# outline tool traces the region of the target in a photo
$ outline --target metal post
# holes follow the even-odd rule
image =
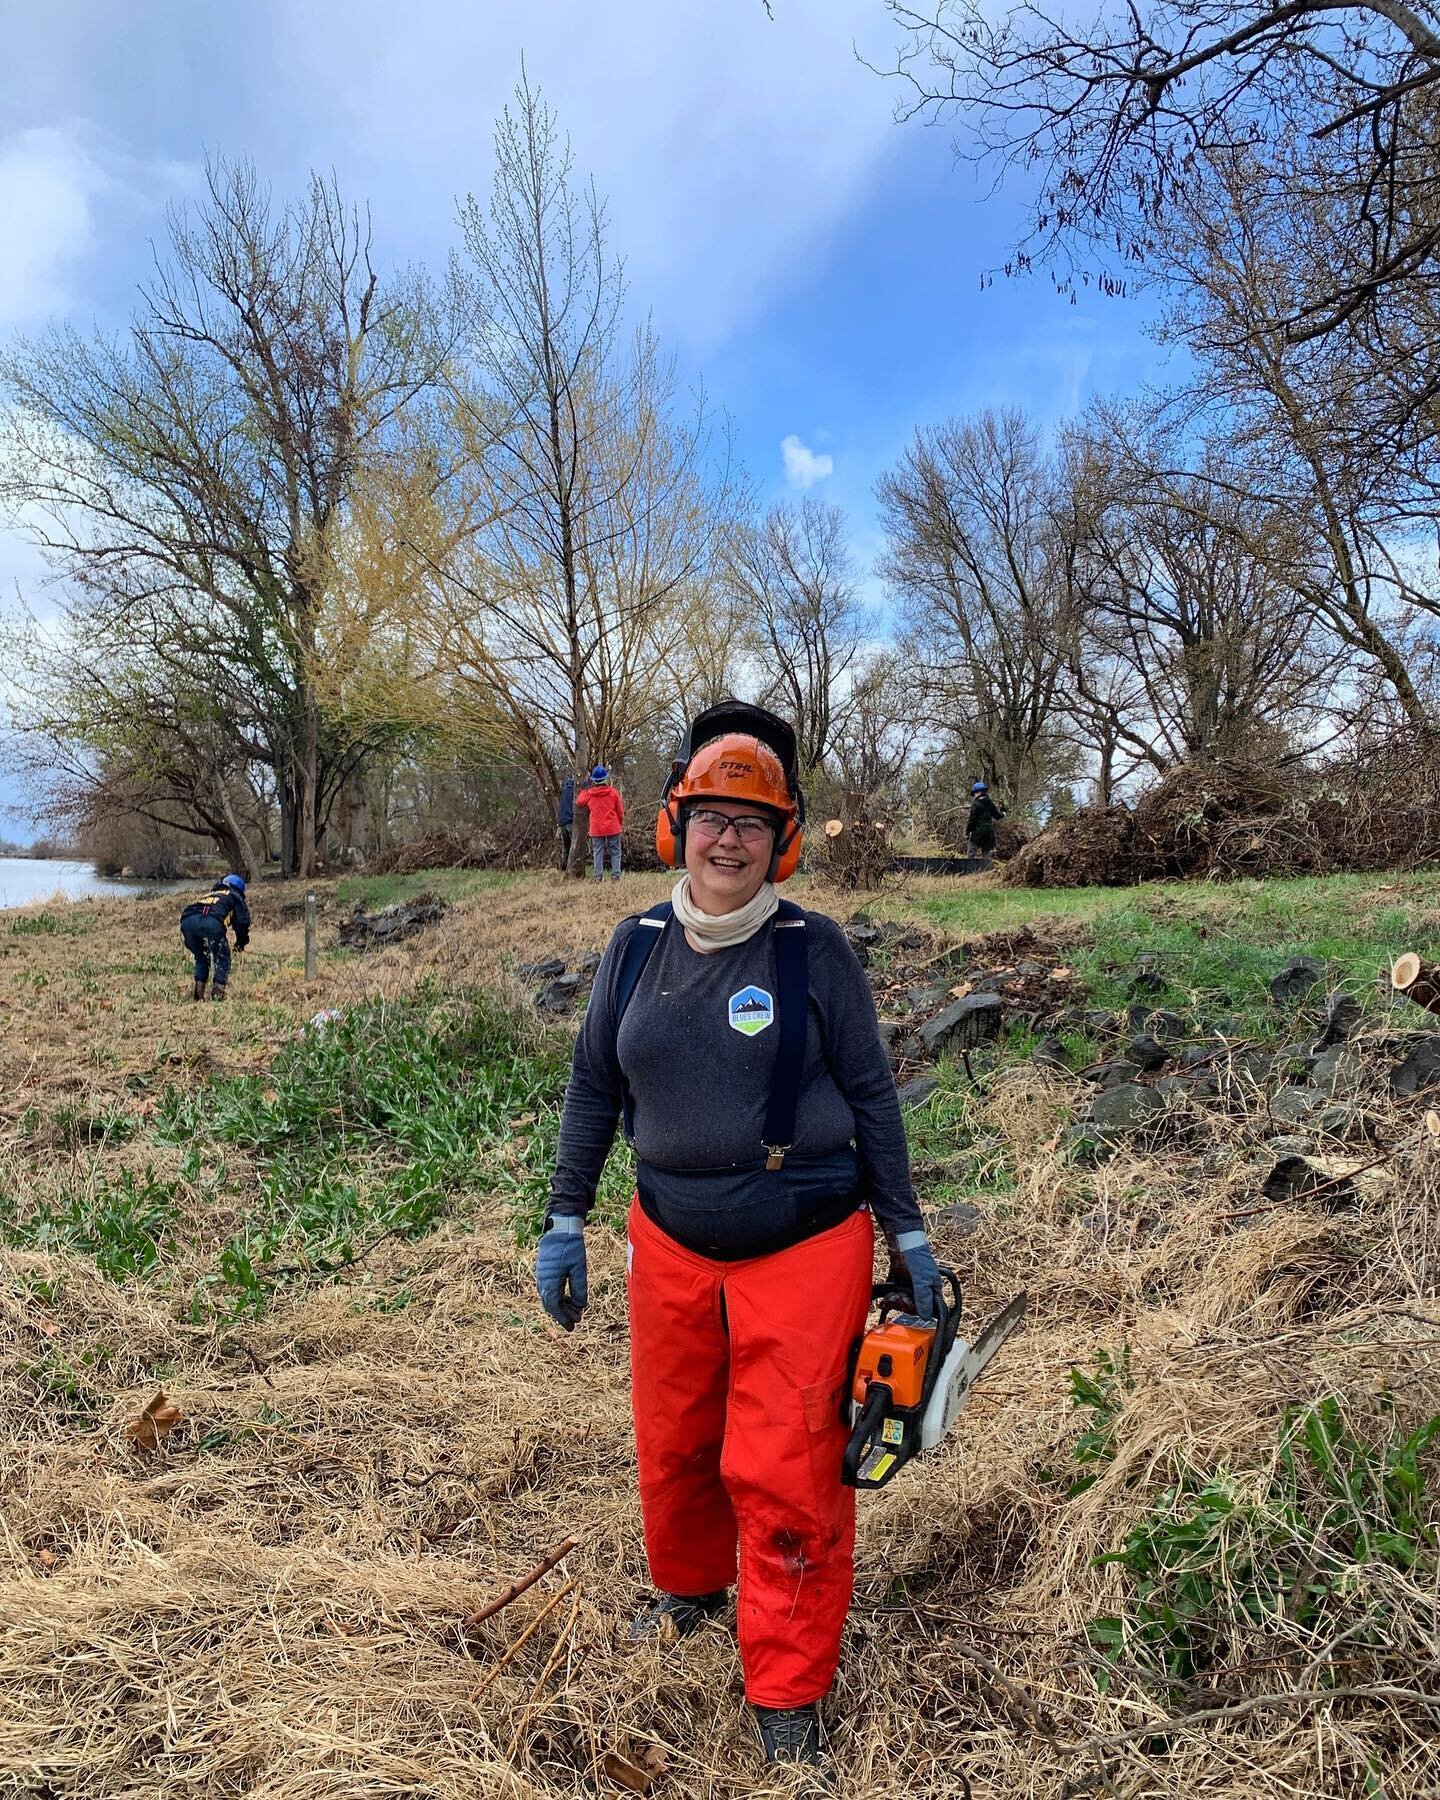
[[[315,892],[311,890],[306,892],[304,914],[305,948],[305,978],[307,982],[315,980],[317,971],[317,954],[316,929],[317,917]]]

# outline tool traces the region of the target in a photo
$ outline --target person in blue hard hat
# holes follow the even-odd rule
[[[232,957],[227,926],[234,931],[235,951],[243,951],[248,944],[251,921],[245,897],[247,884],[242,874],[229,873],[202,896],[186,905],[180,916],[180,928],[183,941],[194,962],[194,1001],[204,1001],[213,970],[212,1001],[224,1002]]]
[[[967,822],[967,848],[970,856],[988,861],[993,853],[996,841],[995,824],[1006,816],[1004,809],[990,796],[987,783],[982,779],[972,783],[972,802]]]

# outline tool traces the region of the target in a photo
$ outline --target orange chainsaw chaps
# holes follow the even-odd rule
[[[630,1211],[628,1284],[638,1479],[651,1577],[656,1587],[687,1596],[712,1592],[739,1580],[737,1632],[747,1698],[755,1705],[784,1709],[808,1704],[825,1695],[834,1679],[853,1583],[855,1491],[840,1480],[850,1429],[843,1415],[851,1348],[863,1332],[870,1291],[874,1228],[867,1210],[782,1252],[734,1262],[712,1261],[677,1244],[635,1202]]]

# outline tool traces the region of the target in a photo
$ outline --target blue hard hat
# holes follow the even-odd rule
[[[595,765],[591,771],[591,780],[597,782],[605,782],[608,778],[608,773],[607,768],[603,765]]]
[[[244,877],[236,873],[230,873],[225,876],[222,884],[243,894],[246,889],[246,882]]]
[[[978,793],[988,791],[987,783],[982,780],[973,783],[972,788],[972,792]]]

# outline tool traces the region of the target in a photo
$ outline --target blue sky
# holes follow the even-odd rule
[[[8,80],[0,97],[0,335],[35,329],[51,316],[121,325],[171,202],[193,192],[205,153],[249,154],[279,192],[294,188],[312,167],[334,171],[349,196],[370,201],[382,256],[438,264],[456,242],[455,198],[488,185],[491,122],[517,78],[522,54],[610,205],[613,242],[626,258],[632,298],[733,423],[740,454],[765,497],[808,489],[847,508],[862,563],[877,553],[872,486],[917,425],[988,405],[1017,404],[1053,426],[1100,392],[1126,391],[1163,372],[1134,302],[1058,298],[1045,275],[981,288],[981,272],[1001,265],[1021,219],[1018,194],[992,192],[953,158],[951,130],[893,123],[894,90],[857,61],[852,46],[883,63],[892,38],[880,0],[777,0],[772,24],[759,0],[268,0],[244,8],[172,0],[64,0],[48,7],[12,9],[7,25]],[[39,568],[24,544],[0,536],[0,586],[35,597]]]

